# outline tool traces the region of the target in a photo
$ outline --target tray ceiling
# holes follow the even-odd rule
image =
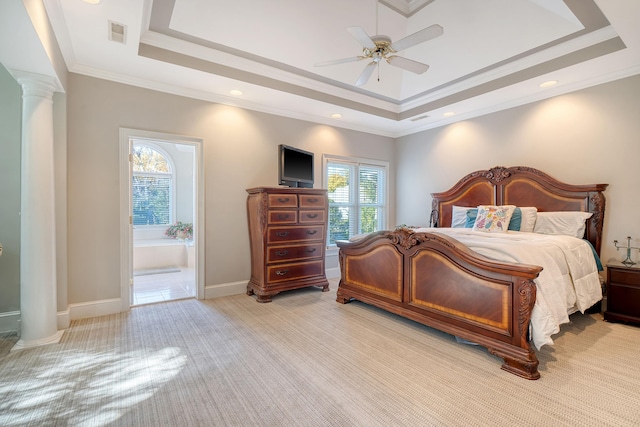
[[[45,5],[69,71],[211,101],[389,136],[399,136],[575,90],[640,72],[639,30],[632,17],[640,15],[640,3],[627,0],[400,0],[325,0],[321,1],[259,0],[232,2],[221,0],[102,0],[102,4],[90,5],[78,0],[45,0]],[[399,56],[431,65],[428,71],[420,76],[382,62],[366,85],[356,88],[355,82],[368,61],[359,61],[325,67],[313,66],[318,62],[361,55],[362,47],[345,28],[360,25],[370,36],[383,33],[395,41],[435,23],[444,27],[444,35],[399,52]],[[543,90],[538,85],[547,80],[558,80],[558,85]],[[243,91],[241,98],[230,94],[233,89]],[[343,115],[339,120],[329,118],[334,112]]]

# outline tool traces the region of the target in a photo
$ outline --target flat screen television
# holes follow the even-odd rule
[[[313,188],[314,180],[314,154],[310,152],[282,144],[279,144],[279,184],[291,187]]]

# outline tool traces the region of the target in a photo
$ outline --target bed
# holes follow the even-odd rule
[[[574,185],[563,183],[533,167],[496,167],[467,174],[446,192],[432,194],[432,210],[429,228],[405,227],[373,233],[352,241],[338,241],[341,276],[337,292],[337,302],[345,304],[355,299],[456,336],[459,340],[484,346],[491,353],[503,359],[502,369],[527,379],[539,379],[538,362],[531,338],[538,336],[537,346],[553,343],[550,337],[573,311],[583,311],[602,297],[600,283],[593,275],[602,242],[606,184]],[[516,206],[521,213],[535,211],[535,230],[525,228],[497,233],[480,229],[489,209],[514,213]],[[549,218],[584,217],[575,237],[567,237],[545,229]],[[536,324],[546,308],[558,317],[549,322],[550,330]],[[463,228],[459,223],[460,209],[466,210],[467,220]],[[576,252],[577,265],[571,266],[567,252]],[[527,255],[535,245],[543,245],[534,258]],[[506,240],[512,254],[502,250],[499,241]],[[579,291],[577,284],[586,282],[588,291]],[[475,209],[481,220],[473,219],[469,211]],[[490,242],[486,248],[480,236],[486,236]],[[558,262],[566,254],[567,264]],[[530,258],[537,262],[522,262]],[[452,229],[452,221],[458,222]]]

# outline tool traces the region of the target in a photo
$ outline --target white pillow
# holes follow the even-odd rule
[[[454,205],[452,208],[452,215],[451,228],[465,228],[465,224],[467,220],[467,211],[470,209],[475,209],[475,207],[463,207]]]
[[[478,211],[475,223],[474,224],[473,231],[494,232],[507,232],[510,221],[516,206],[512,205],[495,206],[489,205],[478,205]]]
[[[520,207],[521,213],[521,223],[519,231],[526,232],[534,232],[535,225],[537,216],[537,207]]]
[[[584,237],[586,224],[585,223],[593,214],[589,212],[561,211],[563,212],[538,212],[534,230],[534,232],[543,234],[566,235],[582,238]]]

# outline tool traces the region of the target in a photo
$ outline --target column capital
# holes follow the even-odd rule
[[[37,96],[49,99],[53,99],[53,94],[57,91],[58,86],[55,78],[50,76],[29,72],[18,70],[8,70],[11,74],[21,86],[23,91],[23,96]]]

